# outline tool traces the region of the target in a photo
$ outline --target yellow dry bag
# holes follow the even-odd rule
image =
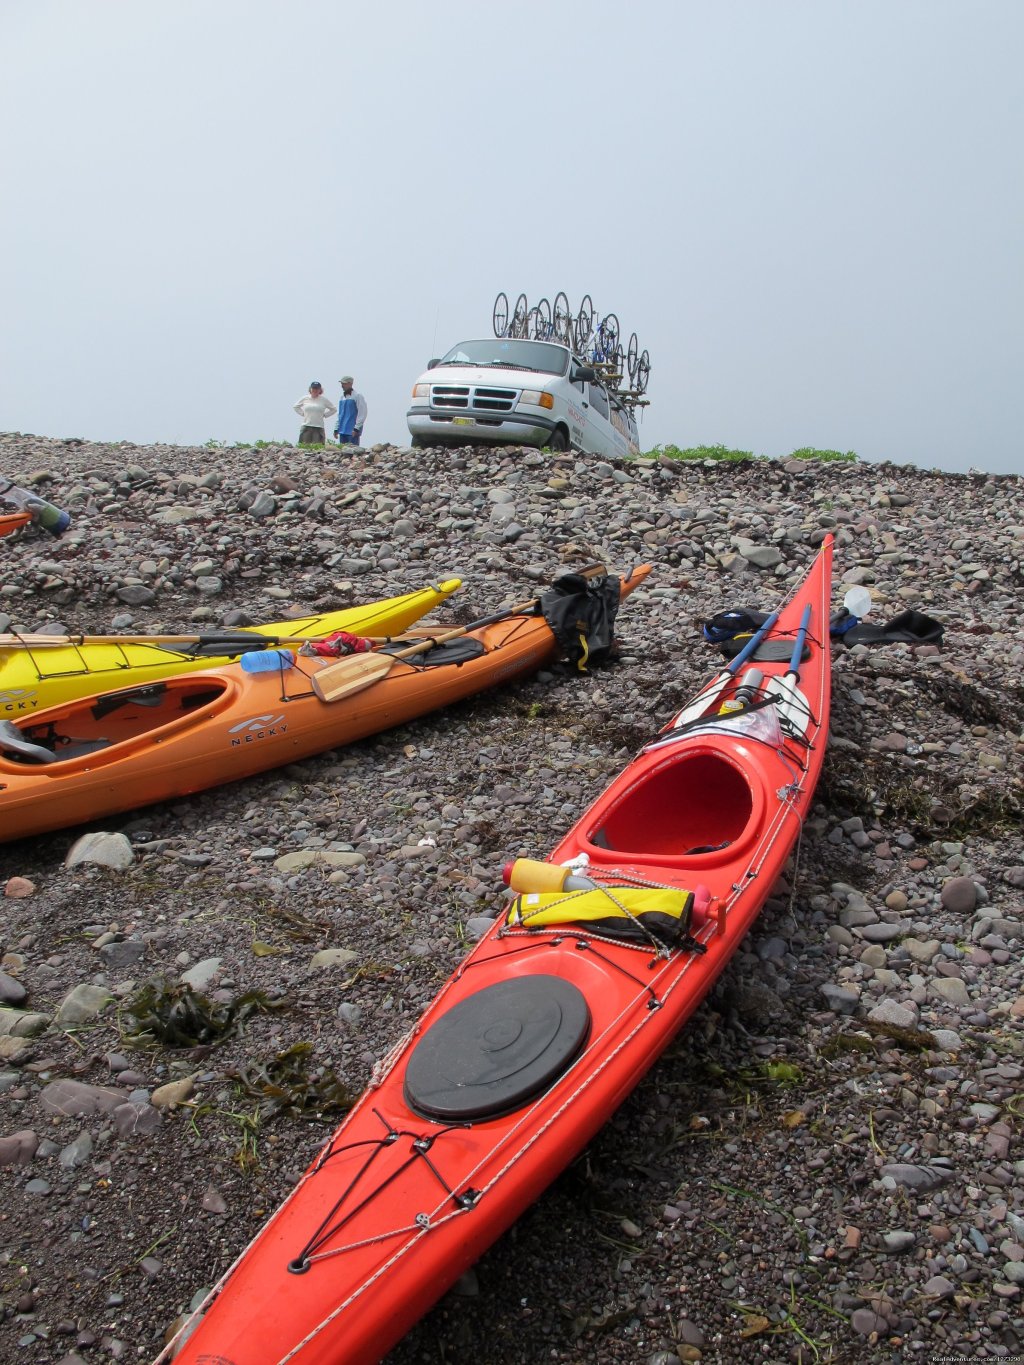
[[[690,891],[626,886],[607,886],[573,891],[524,893],[515,897],[508,912],[507,923],[512,926],[537,928],[561,925],[585,928],[611,937],[641,941],[652,937],[663,943],[676,944],[688,937],[694,897]]]

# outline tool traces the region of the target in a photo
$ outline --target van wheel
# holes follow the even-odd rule
[[[563,427],[558,427],[552,434],[548,444],[551,450],[557,453],[566,452],[569,448],[568,434]]]
[[[415,435],[410,438],[410,447],[419,449],[427,447],[428,443],[424,437]]]

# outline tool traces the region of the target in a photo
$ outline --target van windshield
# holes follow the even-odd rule
[[[439,361],[439,365],[501,366],[564,376],[568,367],[569,353],[565,347],[548,343],[504,338],[464,341],[455,346]]]

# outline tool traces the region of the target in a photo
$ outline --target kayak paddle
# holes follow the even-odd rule
[[[762,641],[775,625],[780,614],[778,610],[773,612],[749,639],[743,648],[705,688],[689,706],[675,718],[670,728],[676,729],[705,714],[727,687],[738,670],[754,653]]]
[[[451,640],[464,636],[472,630],[496,623],[525,611],[535,604],[535,600],[511,608],[463,627],[443,632],[394,653],[370,652],[346,657],[328,666],[312,677],[313,690],[322,701],[330,703],[354,694],[386,678],[397,662],[428,651]]]
[[[787,672],[770,679],[765,690],[767,696],[773,698],[780,719],[786,720],[803,735],[811,718],[807,700],[798,687],[804,647],[812,616],[812,606],[809,602],[804,608]]]

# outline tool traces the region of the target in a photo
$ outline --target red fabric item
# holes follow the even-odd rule
[[[343,631],[338,631],[322,640],[310,642],[309,647],[310,651],[318,656],[330,658],[371,651],[372,645],[371,640]]]

